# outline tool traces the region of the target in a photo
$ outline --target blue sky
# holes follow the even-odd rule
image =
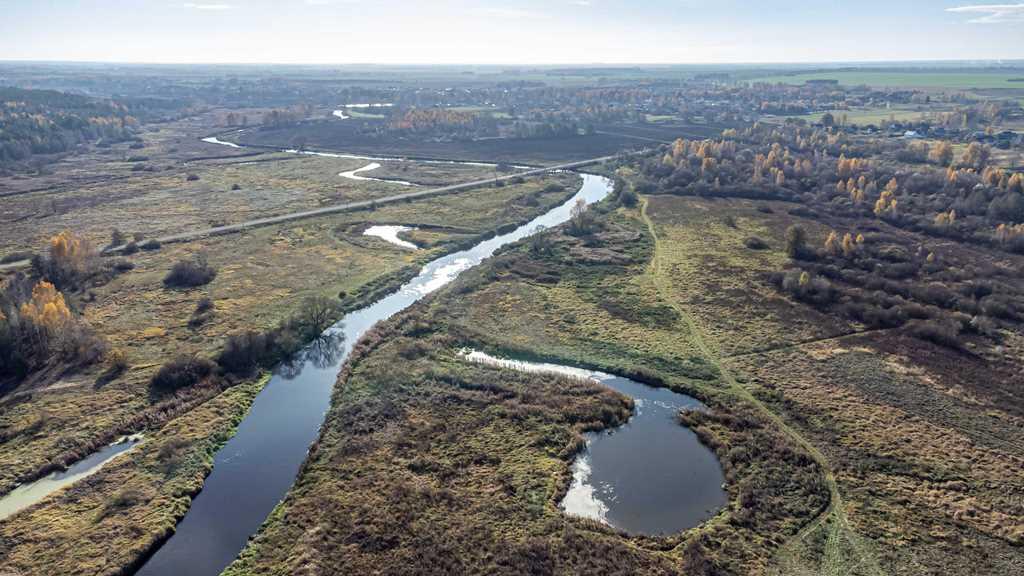
[[[197,0],[190,2],[159,0],[0,0],[0,60],[63,60],[141,62],[310,63],[666,63],[797,62],[1024,58],[1024,3],[985,3],[939,0],[257,0]]]

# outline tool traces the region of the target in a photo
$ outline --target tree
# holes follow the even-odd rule
[[[976,142],[972,142],[965,151],[960,161],[960,165],[967,168],[972,168],[978,171],[983,170],[986,166],[991,155],[991,148]]]
[[[857,249],[857,245],[855,242],[851,233],[847,233],[843,235],[842,246],[842,251],[845,257],[849,258],[849,257],[853,256]]]
[[[801,226],[793,225],[788,228],[786,232],[786,252],[789,257],[793,259],[797,259],[803,257],[807,252],[807,233]]]
[[[92,272],[95,264],[96,251],[87,240],[76,235],[68,229],[50,239],[49,251],[47,258],[37,258],[33,264],[36,268],[39,275],[59,287],[73,286]]]
[[[876,202],[874,209],[874,213],[878,216],[882,216],[887,213],[891,212],[895,212],[898,204],[897,200],[893,196],[893,192],[889,190],[888,185]]]
[[[841,251],[841,245],[837,234],[835,231],[831,231],[825,242],[825,250],[829,255],[838,256]]]
[[[307,334],[312,337],[318,336],[322,333],[333,323],[339,312],[339,303],[332,299],[321,295],[308,297],[303,301],[302,316],[302,321]]]
[[[576,202],[571,209],[570,216],[570,233],[576,236],[582,236],[590,234],[593,232],[595,222],[587,208],[586,202],[580,197]]]
[[[952,144],[947,141],[941,141],[931,150],[929,155],[931,160],[943,167],[948,167],[952,162],[954,155]]]
[[[72,317],[63,295],[52,283],[41,279],[33,289],[31,299],[20,307],[21,318],[31,323],[40,338],[51,338],[59,335],[70,321]]]

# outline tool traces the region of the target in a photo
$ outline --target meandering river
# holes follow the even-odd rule
[[[539,228],[555,226],[569,220],[572,206],[581,198],[587,205],[605,197],[611,192],[611,182],[606,178],[584,174],[582,187],[571,199],[513,231],[481,242],[472,248],[439,258],[427,264],[417,276],[391,295],[367,307],[350,313],[326,332],[326,340],[310,345],[297,363],[280,367],[257,398],[235,435],[216,453],[213,470],[174,534],[140,569],[139,574],[147,576],[216,576],[235,558],[290,487],[325,416],[338,373],[354,344],[367,330],[455,279],[460,273],[478,264],[503,246],[529,236]]]

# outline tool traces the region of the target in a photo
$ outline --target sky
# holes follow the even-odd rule
[[[0,0],[0,60],[48,60],[168,63],[451,64],[721,63],[1024,59],[1024,3],[975,3],[953,0],[198,0],[191,2],[159,0]]]

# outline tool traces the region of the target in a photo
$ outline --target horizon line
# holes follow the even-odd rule
[[[641,67],[708,66],[784,66],[843,65],[916,64],[930,63],[939,64],[959,64],[982,63],[990,65],[1024,65],[1024,57],[1008,58],[922,59],[833,60],[751,61],[636,62],[553,62],[541,63],[519,62],[436,62],[432,63],[418,62],[325,62],[273,61],[255,62],[233,61],[176,61],[41,59],[0,58],[0,65],[9,64],[85,64],[153,66],[297,66],[320,67],[342,66],[393,67],[407,66],[418,67],[489,67],[508,66],[531,67],[595,67],[618,68]]]

